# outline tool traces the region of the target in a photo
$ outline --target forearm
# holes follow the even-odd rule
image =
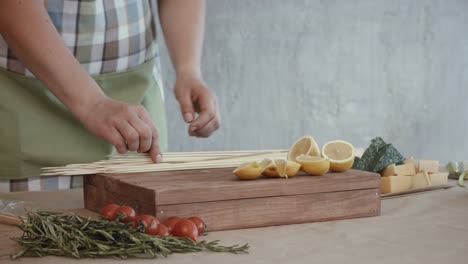
[[[80,116],[84,110],[86,105],[92,103],[96,98],[104,96],[102,91],[90,76],[81,66],[68,49],[53,25],[48,14],[45,9],[43,1],[30,1],[2,0],[0,4],[0,32],[14,53],[26,67],[34,73],[36,77],[42,81],[56,97],[68,107],[75,115]]]
[[[205,10],[205,0],[159,0],[159,14],[162,28],[173,65],[177,74],[189,73],[201,76],[200,66],[203,40],[204,36]]]

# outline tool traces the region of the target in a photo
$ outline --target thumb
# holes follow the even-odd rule
[[[181,109],[182,115],[185,122],[189,123],[193,121],[194,117],[194,109],[189,90],[185,90],[177,94],[177,98],[179,102]]]

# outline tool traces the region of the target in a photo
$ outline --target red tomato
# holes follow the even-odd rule
[[[157,235],[157,231],[159,224],[160,226],[159,221],[155,220],[154,220],[150,222],[146,228],[145,232],[148,234],[153,235]]]
[[[132,208],[128,206],[120,206],[120,207],[116,209],[114,214],[113,219],[116,219],[125,223],[132,221],[134,221],[136,214],[133,208]]]
[[[199,217],[193,216],[188,218],[188,220],[192,221],[194,223],[198,230],[199,235],[200,235],[204,234],[206,226],[202,219]]]
[[[194,241],[196,241],[199,234],[198,235],[198,230],[195,224],[191,221],[187,219],[182,219],[175,225],[172,231],[172,234],[177,237],[187,237],[193,240]]]
[[[169,235],[169,231],[167,227],[164,224],[153,222],[152,221],[146,230],[146,233],[152,235],[163,236],[167,236]]]
[[[119,208],[119,205],[115,204],[109,204],[105,206],[100,210],[100,214],[109,220],[114,220],[113,216],[117,208]]]
[[[159,224],[156,232],[156,235],[163,236],[167,236],[171,233],[169,233],[169,229],[163,224]]]
[[[135,222],[137,226],[142,225],[143,225],[144,228],[148,228],[147,227],[152,221],[156,221],[158,223],[160,222],[154,217],[150,215],[139,215],[135,217],[134,222]]]
[[[172,235],[172,231],[174,227],[177,223],[177,222],[181,220],[181,218],[176,216],[172,216],[174,217],[170,217],[166,219],[163,223],[168,229],[170,234],[171,233]]]

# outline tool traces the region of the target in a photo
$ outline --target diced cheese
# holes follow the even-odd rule
[[[437,160],[420,160],[419,162],[418,171],[425,171],[429,173],[438,173],[439,171],[439,161]]]
[[[410,163],[408,164],[404,164],[395,166],[395,164],[392,164],[388,166],[379,172],[383,176],[401,175],[399,176],[414,175],[416,174],[416,169],[414,165],[415,164]]]
[[[391,164],[389,165],[385,168],[380,171],[380,174],[383,176],[391,176],[396,175],[395,168],[396,167],[395,164]]]
[[[404,164],[396,166],[395,167],[395,171],[397,175],[402,175],[400,176],[409,175],[415,175],[416,173],[416,169],[414,163],[407,163],[409,164]]]
[[[392,193],[405,191],[411,189],[412,183],[412,176],[383,176],[385,177],[381,177],[381,193]]]
[[[431,186],[431,180],[427,172],[423,171],[418,173],[414,176],[412,176],[412,189],[423,188],[425,188]]]
[[[448,184],[448,173],[434,173],[429,175],[431,181],[431,185],[434,186],[440,185],[444,185]]]
[[[404,160],[404,164],[408,164],[411,163],[415,164],[415,161],[413,157],[408,157],[408,158]]]

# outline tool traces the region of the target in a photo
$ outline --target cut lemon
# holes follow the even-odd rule
[[[301,167],[301,164],[298,163],[293,161],[286,160],[286,175],[287,177],[291,177],[296,176],[299,171]]]
[[[270,160],[270,161],[266,168],[264,169],[263,174],[264,175],[270,177],[285,177],[286,175],[286,167],[284,162],[280,160]]]
[[[351,168],[354,162],[355,155],[354,154],[354,148],[352,144],[348,142],[341,140],[333,140],[335,141],[330,141],[325,144],[322,148],[322,153],[323,157],[329,159],[330,163],[330,169],[335,172],[342,172],[347,170]]]
[[[303,155],[299,155],[296,159],[298,163],[302,165],[302,170],[307,173],[314,176],[319,176],[324,174],[328,172],[330,168],[330,162],[328,159],[320,157]]]
[[[259,166],[263,168],[262,173],[263,171],[264,170],[272,164],[273,160],[271,159],[266,159],[262,160],[259,164]]]
[[[293,161],[286,160],[280,159],[274,159],[276,160],[271,160],[267,167],[264,169],[263,174],[269,177],[282,177],[286,178],[295,176],[298,172],[301,166],[301,165]]]
[[[246,180],[250,180],[258,178],[262,173],[264,169],[258,162],[254,161],[254,162],[245,163],[241,165],[232,172],[241,179]]]
[[[296,161],[296,159],[299,155],[320,156],[320,150],[318,145],[312,136],[303,136],[294,142],[294,143],[290,148],[287,157],[287,159],[292,161]]]

